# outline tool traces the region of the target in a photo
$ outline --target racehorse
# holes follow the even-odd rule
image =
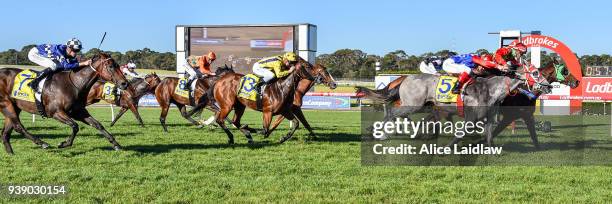
[[[314,80],[315,77],[310,73],[314,71],[316,76],[322,75],[322,69],[316,70],[308,64],[298,63],[294,71],[284,78],[277,79],[269,84],[262,92],[263,96],[261,98],[262,110],[257,109],[257,102],[238,97],[237,98],[240,79],[245,75],[234,73],[227,74],[216,81],[213,87],[213,96],[215,100],[219,105],[219,110],[216,114],[216,122],[224,131],[228,137],[228,143],[233,145],[234,141],[233,135],[225,125],[224,121],[231,110],[233,109],[235,115],[232,122],[234,126],[240,129],[247,139],[249,143],[253,142],[248,126],[241,126],[240,121],[246,107],[263,112],[263,131],[264,137],[268,137],[270,133],[269,128],[273,115],[281,115],[290,120],[295,124],[287,135],[281,138],[279,142],[282,143],[291,138],[299,125],[298,120],[293,113],[292,108],[295,95],[296,86],[301,79],[309,79]]]
[[[175,89],[180,79],[176,77],[167,77],[161,81],[155,89],[155,96],[161,108],[160,121],[164,131],[168,132],[165,120],[170,104],[175,104],[179,110],[182,116],[194,125],[199,125],[199,123],[192,118],[191,115],[196,112],[198,108],[202,108],[207,105],[201,101],[206,101],[207,91],[214,81],[226,73],[232,73],[234,72],[232,68],[228,68],[226,64],[225,68],[219,67],[216,71],[216,76],[211,76],[199,79],[196,82],[195,88],[193,91],[193,102],[188,98],[176,94]],[[186,109],[187,104],[195,107],[188,113]]]
[[[364,87],[357,87],[357,93],[373,99],[387,103],[395,103],[395,105],[389,106],[384,119],[388,121],[394,118],[406,116],[420,110],[428,104],[445,109],[451,108],[456,110],[455,105],[442,103],[435,100],[437,85],[440,77],[435,75],[427,74],[405,76],[399,79],[399,83],[390,83],[396,87],[390,89],[388,88],[378,91],[370,90]],[[495,76],[487,78],[476,78],[473,83],[465,87],[463,100],[466,111],[465,117],[466,121],[474,121],[481,120],[490,116],[491,109],[503,101],[509,93],[530,77],[536,77],[519,74],[517,79],[504,76]],[[548,83],[540,78],[538,83],[540,91],[545,92],[548,88]],[[457,143],[460,138],[455,137],[451,144]]]
[[[103,98],[103,93],[106,91],[113,91],[111,90],[103,90],[105,82],[101,81],[96,82],[90,91],[87,104],[90,105],[99,102],[100,100],[104,100],[111,104],[116,104],[121,107],[121,109],[110,125],[112,127],[116,122],[128,109],[131,110],[134,115],[142,128],[144,124],[139,114],[138,109],[138,103],[139,99],[147,93],[153,93],[154,89],[162,80],[154,73],[146,75],[143,80],[143,78],[135,78],[129,81],[130,87],[132,87],[134,90],[129,89],[125,91],[122,91],[120,96],[114,100],[106,99]]]
[[[523,119],[531,138],[534,147],[539,148],[539,145],[536,132],[534,113],[536,110],[536,100],[533,100],[522,94],[509,95],[501,104],[500,113],[503,116],[501,121],[497,125],[494,130],[489,132],[491,134],[487,134],[486,142],[491,146],[493,146],[492,139],[504,130],[509,124],[518,119]],[[566,66],[560,63],[554,58],[553,62],[544,68],[540,68],[540,71],[545,78],[551,83],[556,82],[567,85],[572,89],[578,88],[580,82],[568,71]]]
[[[487,139],[492,142],[492,138],[497,135],[510,123],[518,118],[522,118],[527,126],[534,146],[538,148],[537,136],[535,130],[535,122],[533,115],[535,108],[535,101],[522,94],[511,94],[506,97],[501,104],[501,113],[503,120],[497,126],[495,130],[491,131],[487,131],[487,137],[480,141],[484,143]],[[379,90],[373,90],[358,88],[357,92],[361,95],[380,101],[383,97],[381,96],[386,96],[387,101],[397,107],[401,106],[399,98],[399,86],[407,76],[401,76],[388,84],[387,86]],[[556,66],[560,64],[556,60],[549,66],[540,69],[541,74],[549,83],[557,82],[568,85],[572,88],[576,88],[580,82],[574,76],[569,73],[566,66]],[[453,107],[456,104],[453,103],[449,104],[445,104],[434,113],[428,117],[439,121],[441,117],[445,117],[448,121],[452,121],[452,116],[457,114],[457,109]]]
[[[301,108],[302,104],[302,100],[305,94],[316,84],[324,84],[331,89],[335,89],[337,86],[332,76],[327,72],[327,68],[320,64],[315,64],[312,69],[322,74],[315,74],[314,79],[304,78],[299,81],[296,88],[293,102],[292,111],[295,116],[304,126],[309,132],[309,137],[314,137],[315,133],[310,125],[307,121],[303,113]],[[277,127],[285,118],[283,115],[279,115],[273,123],[268,135],[276,129]],[[301,62],[299,63],[308,63],[308,62],[300,58]]]
[[[72,135],[58,145],[59,148],[71,147],[79,129],[78,125],[74,120],[83,122],[99,130],[101,134],[107,138],[115,150],[120,150],[121,147],[110,133],[94,118],[90,114],[85,107],[86,107],[87,96],[92,86],[100,78],[114,83],[118,85],[120,89],[127,89],[128,83],[119,68],[119,66],[107,53],[98,53],[92,58],[92,62],[90,66],[79,68],[73,71],[56,73],[49,77],[43,87],[43,93],[41,99],[44,109],[42,113],[72,127]],[[31,113],[39,113],[36,103],[22,100],[17,100],[11,97],[11,90],[14,84],[15,76],[24,70],[13,68],[4,68],[0,70],[0,107],[5,118],[4,123],[4,128],[2,132],[2,140],[7,153],[13,154],[13,150],[10,143],[10,135],[13,129],[20,133],[44,149],[48,148],[48,144],[28,132],[21,123],[19,117],[21,110]]]

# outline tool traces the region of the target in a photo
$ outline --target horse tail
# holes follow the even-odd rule
[[[400,99],[399,88],[401,86],[394,86],[394,87],[390,89],[386,89],[389,87],[385,87],[386,93],[387,93],[387,97],[386,102],[392,102]]]
[[[204,104],[204,106],[207,106],[214,107],[215,98],[214,97],[214,93],[215,83],[212,83],[210,86],[203,95],[198,102],[198,104]]]
[[[394,83],[392,82],[386,86],[382,89],[376,90],[372,90],[368,88],[360,86],[356,86],[357,91],[356,92],[357,96],[362,96],[368,99],[374,100],[376,102],[383,102],[388,103],[393,102],[399,99],[400,99],[399,91],[399,87],[400,87],[398,83]],[[393,85],[392,89],[389,87]],[[398,80],[404,80],[402,79],[404,78],[400,79]]]
[[[385,88],[378,90],[374,90],[364,87],[360,86],[356,86],[356,94],[359,96],[363,96],[364,98],[374,100],[374,101],[379,103],[388,101],[389,97],[388,92],[389,94],[389,92],[386,86]]]

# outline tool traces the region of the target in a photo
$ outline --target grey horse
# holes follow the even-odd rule
[[[403,78],[399,86],[391,89],[386,89],[374,91],[363,87],[357,87],[357,93],[363,93],[366,97],[379,102],[387,103],[385,110],[385,121],[390,121],[395,118],[406,117],[420,110],[427,105],[432,105],[438,108],[438,111],[456,113],[457,109],[455,104],[441,103],[436,100],[436,90],[440,77],[435,75],[425,74],[410,75]],[[514,89],[522,85],[525,80],[523,75],[516,75],[520,77],[495,76],[487,78],[476,78],[473,83],[465,87],[463,93],[463,98],[465,113],[465,121],[470,121],[474,122],[487,120],[491,121],[494,111]],[[492,123],[487,121],[486,126],[487,139],[491,145],[490,139],[491,139]],[[539,88],[544,89],[550,87],[545,80],[541,80]],[[461,138],[455,137],[449,145],[456,144]],[[542,92],[547,92],[550,90],[542,90]],[[397,106],[392,105],[393,102]]]

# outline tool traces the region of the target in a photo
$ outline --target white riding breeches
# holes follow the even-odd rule
[[[422,73],[425,73],[435,75],[439,75],[438,71],[436,69],[432,63],[428,63],[427,65],[424,61],[420,63],[419,68]]]
[[[129,76],[134,77],[139,77],[138,73],[131,71],[127,68],[122,68],[122,70],[121,71]]]
[[[267,69],[263,68],[260,67],[259,63],[255,63],[253,66],[253,73],[264,78],[262,79],[266,82],[268,82],[274,78],[275,76],[273,72]]]
[[[197,74],[195,70],[195,68],[191,67],[188,62],[187,59],[185,59],[182,64],[182,65],[187,73],[189,74],[189,80],[193,80],[193,79],[197,78]]]
[[[28,59],[36,64],[46,68],[51,68],[52,70],[56,70],[57,68],[57,64],[51,59],[44,56],[40,55],[37,48],[35,47],[34,47],[29,51],[28,55]]]
[[[451,58],[444,60],[442,67],[444,71],[445,71],[448,73],[459,74],[463,72],[467,72],[467,73],[471,72],[471,68],[463,64],[458,64]]]

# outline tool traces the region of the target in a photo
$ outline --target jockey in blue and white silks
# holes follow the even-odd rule
[[[464,72],[471,72],[472,67],[473,68],[477,66],[476,65],[473,61],[474,54],[463,54],[459,55],[456,55],[449,58],[443,61],[442,68],[445,72],[453,74],[458,74]]]
[[[79,62],[76,58],[77,54],[83,48],[81,43],[77,38],[72,38],[65,44],[42,44],[32,48],[28,54],[28,59],[33,62],[45,68],[29,85],[31,87],[35,90],[39,82],[50,74],[58,71],[71,70],[83,66],[87,66],[91,64],[90,60],[83,62]]]

